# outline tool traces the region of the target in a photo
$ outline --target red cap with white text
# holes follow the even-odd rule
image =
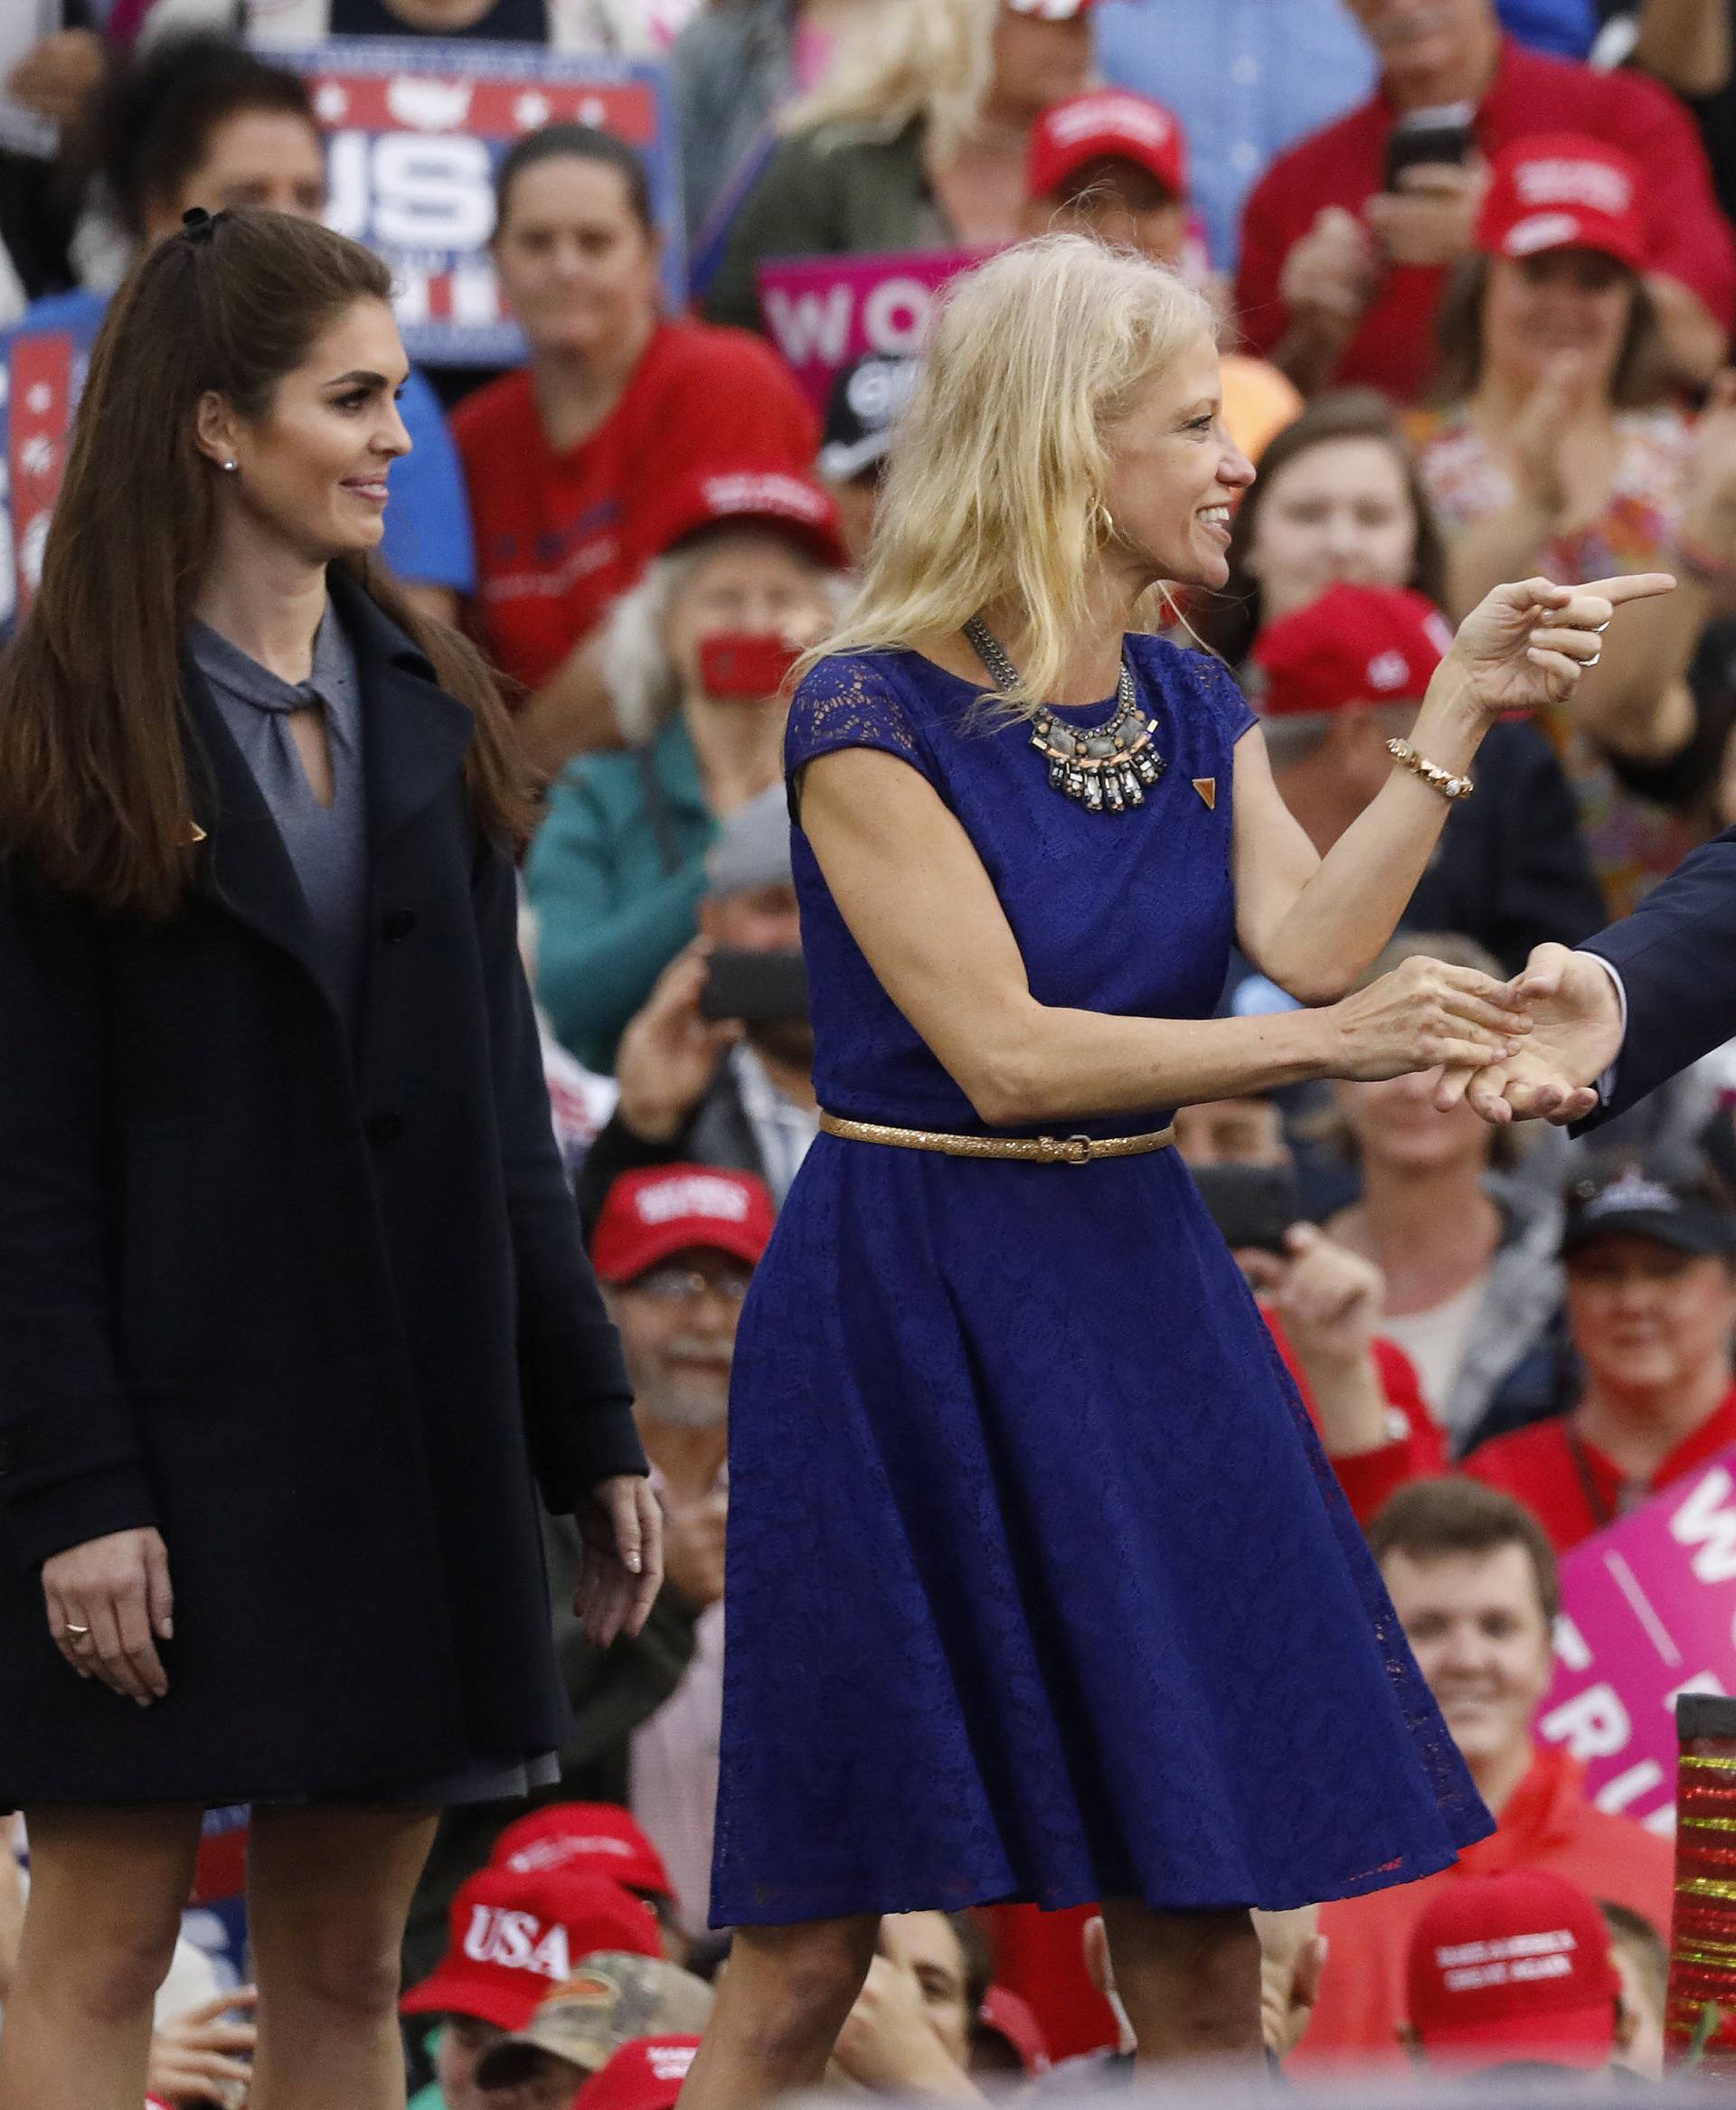
[[[1452,631],[1427,598],[1405,589],[1339,583],[1329,588],[1315,600],[1271,622],[1260,636],[1253,651],[1250,694],[1262,717],[1328,714],[1359,704],[1381,705],[1419,702],[1452,643]]]
[[[661,554],[704,530],[729,526],[759,527],[784,535],[828,569],[844,569],[849,560],[841,538],[835,500],[814,477],[787,466],[761,463],[706,469],[676,479],[665,492],[646,501],[646,540],[649,548]]]
[[[1565,133],[1529,136],[1514,142],[1495,158],[1477,228],[1476,246],[1487,254],[1519,259],[1568,248],[1584,248],[1609,255],[1637,272],[1644,268],[1647,248],[1641,206],[1643,174],[1637,165],[1626,155],[1589,136]]]
[[[603,1951],[661,1957],[662,1934],[652,1907],[620,1884],[597,1875],[560,1870],[528,1875],[490,1865],[461,1886],[449,1910],[450,1945],[434,1972],[403,1997],[400,2006],[404,2013],[449,2013],[478,2019],[509,2031],[522,2029],[552,1990],[570,1978],[583,1957]]]
[[[667,2035],[634,2039],[621,2046],[600,2069],[591,2076],[575,2097],[571,2110],[673,2110],[702,2039],[695,2035]]]
[[[1032,126],[1026,172],[1026,195],[1032,199],[1053,196],[1070,175],[1089,164],[1105,158],[1125,159],[1148,171],[1177,199],[1187,194],[1187,148],[1181,121],[1155,99],[1122,89],[1103,89],[1071,98],[1046,108]]]
[[[1615,2049],[1619,1980],[1610,1954],[1611,1938],[1598,1904],[1572,1883],[1546,1870],[1529,1869],[1452,1880],[1438,1892],[1414,1925],[1407,1962],[1407,2015],[1429,2064],[1467,2071],[1525,2061],[1593,2072],[1608,2065]]]
[[[557,1868],[598,1874],[640,1893],[666,1898],[674,1894],[665,1860],[629,1810],[615,1804],[564,1802],[545,1805],[515,1821],[500,1834],[491,1857],[492,1864],[524,1875]]]
[[[722,1251],[754,1266],[764,1254],[775,1223],[775,1205],[764,1182],[748,1173],[694,1164],[673,1164],[623,1173],[609,1188],[591,1235],[591,1258],[598,1277],[611,1284],[625,1284],[681,1251],[697,1248]]]

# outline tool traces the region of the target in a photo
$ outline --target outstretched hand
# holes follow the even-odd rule
[[[1517,1052],[1476,1069],[1462,1067],[1445,1069],[1436,1093],[1436,1106],[1447,1111],[1465,1097],[1484,1118],[1497,1126],[1519,1119],[1542,1118],[1563,1126],[1588,1116],[1599,1102],[1594,1084],[1618,1054],[1623,1036],[1621,1005],[1613,977],[1593,955],[1547,943],[1535,948],[1524,972],[1511,986],[1533,1024]]]
[[[1570,698],[1581,674],[1600,659],[1603,636],[1622,604],[1674,591],[1675,579],[1667,573],[1636,573],[1567,587],[1540,577],[1495,587],[1461,622],[1448,658],[1488,717],[1541,709]]]

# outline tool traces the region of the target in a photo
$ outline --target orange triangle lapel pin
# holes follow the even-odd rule
[[[1215,810],[1216,782],[1214,777],[1207,777],[1192,779],[1194,787],[1209,810]]]

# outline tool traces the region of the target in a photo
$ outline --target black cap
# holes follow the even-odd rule
[[[1736,1253],[1736,1217],[1698,1190],[1647,1177],[1631,1167],[1610,1179],[1582,1183],[1570,1192],[1561,1247],[1564,1258],[1601,1236],[1628,1235],[1649,1238],[1685,1253],[1702,1257]]]
[[[831,389],[817,467],[821,476],[833,484],[844,484],[878,464],[889,447],[892,425],[910,395],[920,369],[920,361],[913,354],[872,353],[860,357],[839,371]]]

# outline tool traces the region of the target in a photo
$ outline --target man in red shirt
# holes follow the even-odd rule
[[[1543,1523],[1558,1551],[1565,1551],[1736,1442],[1736,1378],[1731,1344],[1736,1330],[1736,1218],[1702,1193],[1628,1173],[1571,1195],[1562,1241],[1571,1335],[1585,1368],[1585,1389],[1572,1412],[1486,1442],[1466,1461],[1465,1471],[1523,1501]]]
[[[1511,141],[1538,132],[1587,133],[1626,153],[1646,172],[1647,281],[1679,379],[1703,382],[1722,364],[1736,302],[1736,247],[1713,196],[1706,158],[1690,118],[1664,88],[1631,72],[1604,73],[1532,52],[1501,35],[1493,0],[1346,0],[1383,61],[1380,90],[1373,100],[1278,158],[1246,204],[1236,297],[1240,319],[1251,349],[1272,358],[1307,393],[1332,383],[1370,383],[1405,401],[1420,394],[1433,369],[1435,315],[1450,269],[1469,254],[1488,161]],[[1439,158],[1408,166],[1390,183],[1389,156],[1406,121],[1436,127],[1456,105],[1469,133],[1469,149],[1461,165]]]
[[[1669,1926],[1674,1874],[1670,1843],[1628,1819],[1601,1813],[1584,1798],[1582,1768],[1562,1749],[1533,1744],[1531,1721],[1552,1681],[1552,1626],[1560,1604],[1553,1550],[1535,1521],[1516,1502],[1467,1479],[1453,1477],[1418,1481],[1394,1495],[1369,1527],[1369,1540],[1409,1642],[1477,1786],[1499,1823],[1496,1832],[1466,1850],[1453,1867],[1412,1883],[1323,1907],[1320,1930],[1329,1945],[1312,2026],[1289,2064],[1292,2069],[1401,2066],[1398,2032],[1405,2013],[1405,1956],[1411,1932],[1427,1905],[1451,1886],[1516,1868],[1544,1870],[1577,1883],[1595,1898],[1625,1905],[1658,1928]]]

